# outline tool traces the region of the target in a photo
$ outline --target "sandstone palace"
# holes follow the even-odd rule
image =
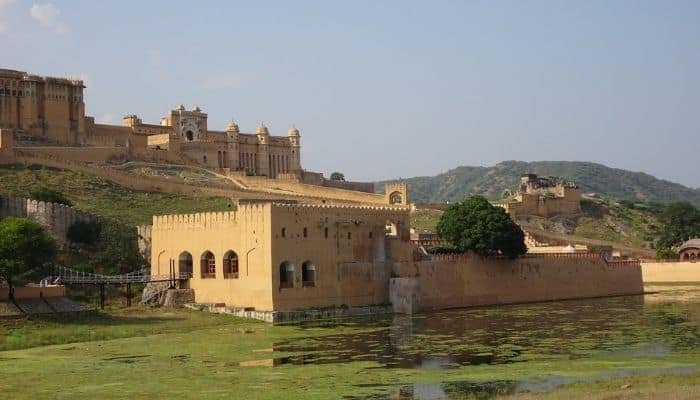
[[[155,152],[167,152],[170,160],[185,161],[207,167],[224,168],[250,175],[276,178],[285,174],[297,175],[301,173],[300,150],[300,134],[296,128],[289,129],[286,136],[271,136],[267,127],[261,124],[253,133],[242,133],[235,122],[230,122],[223,131],[209,130],[206,114],[198,107],[187,110],[181,105],[167,114],[159,124],[145,124],[135,115],[126,115],[121,126],[95,123],[94,118],[85,116],[84,85],[81,80],[36,76],[24,72],[2,69],[0,73],[0,129],[13,129],[18,140],[38,144],[72,146],[125,146],[134,155],[148,156]]]
[[[134,190],[232,198],[230,211],[154,216],[152,225],[138,227],[142,246],[153,277],[168,276],[169,285],[154,293],[185,298],[185,302],[220,308],[267,320],[284,320],[283,314],[313,309],[340,310],[356,307],[376,307],[391,303],[394,311],[411,312],[416,310],[640,293],[642,285],[639,262],[605,260],[600,254],[532,254],[520,259],[487,259],[468,254],[430,255],[410,238],[411,208],[406,183],[386,184],[382,194],[375,192],[373,183],[335,181],[302,169],[300,134],[293,126],[285,136],[273,136],[262,123],[253,133],[243,133],[233,121],[223,131],[209,130],[207,115],[198,108],[176,107],[157,124],[145,124],[137,115],[124,116],[122,126],[99,124],[85,114],[84,85],[80,80],[44,77],[11,70],[0,70],[0,164],[36,164],[88,172]],[[520,190],[502,205],[513,214],[559,214],[579,211],[579,189],[570,183],[525,175]],[[46,216],[50,223],[67,210],[56,210],[53,205],[8,201],[5,214]],[[143,169],[154,173],[132,173]]]

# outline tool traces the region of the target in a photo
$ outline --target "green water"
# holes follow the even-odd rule
[[[0,390],[19,399],[160,399],[415,399],[428,400],[473,398],[486,399],[499,395],[558,390],[561,385],[630,377],[672,375],[696,380],[700,369],[700,287],[666,286],[661,294],[441,311],[408,316],[390,315],[368,318],[311,322],[278,326],[192,311],[144,311],[144,318],[112,316],[105,320],[25,326],[20,332],[27,335],[43,335],[43,340],[61,344],[0,352]],[[108,340],[104,332],[121,333]],[[7,331],[19,340],[17,331]]]
[[[311,322],[299,324],[300,329],[333,329],[340,326],[372,329],[357,333],[293,338],[276,342],[273,351],[295,354],[271,359],[273,366],[321,364],[364,362],[376,363],[375,369],[459,370],[460,368],[517,364],[527,370],[529,363],[533,365],[532,374],[524,379],[505,379],[447,382],[418,382],[393,388],[394,398],[419,399],[447,399],[470,394],[477,398],[488,398],[495,395],[552,390],[561,384],[618,377],[692,373],[696,371],[700,344],[699,324],[700,318],[700,304],[694,301],[675,302],[665,301],[665,293],[644,296],[630,296],[441,311],[409,316],[400,315],[339,321]],[[549,371],[539,371],[541,362],[575,366],[577,360],[609,362],[639,360],[640,366],[604,369],[577,376],[552,375]],[[664,361],[669,361],[680,355],[688,356],[691,362],[685,365],[665,365]]]

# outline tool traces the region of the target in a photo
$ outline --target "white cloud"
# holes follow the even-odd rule
[[[67,29],[66,25],[60,22],[59,19],[61,12],[59,8],[52,3],[46,3],[44,4],[33,4],[29,11],[31,18],[39,22],[40,25],[45,28],[54,29],[58,33],[64,33]]]

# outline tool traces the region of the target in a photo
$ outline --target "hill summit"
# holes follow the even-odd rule
[[[595,193],[607,198],[643,201],[673,201],[684,200],[700,207],[700,189],[693,189],[680,184],[660,179],[646,173],[608,167],[604,165],[590,162],[566,161],[538,161],[534,162],[512,161],[505,161],[490,167],[460,166],[435,176],[424,176],[405,179],[408,184],[411,197],[411,201],[421,203],[455,201],[459,201],[470,195],[482,195],[492,199],[500,198],[505,190],[517,188],[522,173],[532,173],[544,176],[551,175],[574,181],[586,193]]]

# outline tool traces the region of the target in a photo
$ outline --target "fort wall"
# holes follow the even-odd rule
[[[31,147],[14,147],[20,151],[28,151],[40,157],[49,157],[86,163],[105,163],[113,159],[118,159],[127,157],[129,150],[125,147],[112,146],[96,147],[66,147],[44,146],[33,146]]]
[[[61,204],[33,200],[24,198],[0,196],[0,217],[24,217],[31,218],[39,222],[60,245],[65,245],[68,241],[66,235],[70,226],[77,222],[99,222],[99,217],[79,211],[72,207]]]
[[[152,275],[168,275],[172,264],[178,272],[185,272],[182,262],[184,252],[190,253],[192,260],[192,277],[181,287],[194,289],[196,303],[224,303],[228,305],[242,307],[253,307],[258,310],[272,310],[270,244],[270,203],[265,204],[241,204],[237,210],[228,212],[157,216],[153,218],[152,234],[151,271]],[[224,277],[223,258],[228,251],[234,251],[237,257],[238,273],[237,277]],[[202,259],[206,252],[213,254],[215,263],[215,272],[211,275],[202,274],[206,264],[202,264]]]
[[[29,286],[24,287],[14,287],[14,296],[16,300],[29,299],[33,299],[43,297],[47,298],[52,297],[64,297],[66,292],[65,290],[65,286],[49,286],[45,287]],[[0,301],[9,299],[9,290],[6,288],[0,288]]]
[[[339,207],[320,205],[272,205],[272,266],[274,273],[272,277],[273,299],[275,310],[291,310],[318,307],[341,306],[364,306],[386,303],[388,296],[388,281],[390,273],[386,263],[392,238],[386,235],[387,223],[395,227],[396,235],[408,236],[409,216],[407,208],[383,206],[349,206]],[[281,268],[286,263],[293,271],[293,285],[281,285]],[[304,281],[304,267],[313,269],[313,283]]]
[[[495,204],[504,208],[513,217],[529,215],[536,215],[546,217],[550,217],[558,215],[576,214],[581,212],[580,202],[581,196],[579,188],[567,188],[562,188],[563,192],[563,197],[549,197],[538,194],[523,193],[518,195],[514,201]]]
[[[451,260],[437,260],[394,264],[394,275],[405,278],[414,278],[418,283],[420,308],[425,309],[436,309],[582,298],[618,295],[643,294],[643,288],[641,267],[635,262],[612,263],[608,264],[602,257],[594,255],[581,256],[569,255],[556,257],[525,257],[514,260],[502,259],[485,259],[477,257],[455,258]],[[412,289],[404,290],[404,296],[412,294]]]
[[[654,282],[700,282],[700,262],[642,262],[642,269],[643,279],[645,283]]]

